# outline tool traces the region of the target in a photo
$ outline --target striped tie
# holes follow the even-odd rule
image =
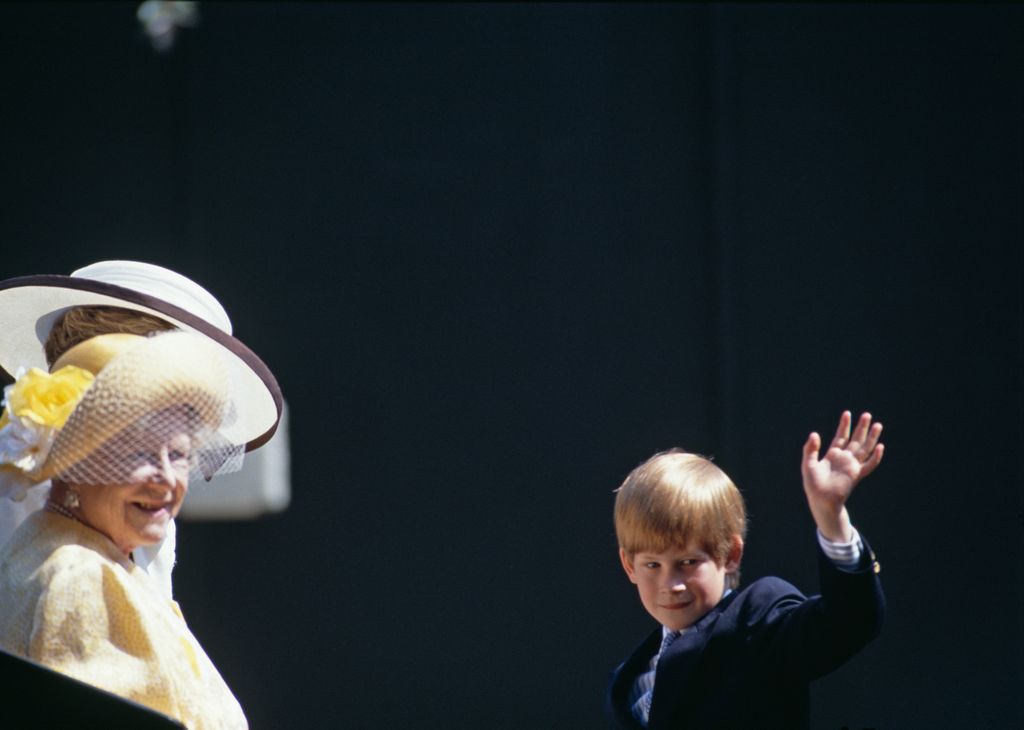
[[[645,728],[648,724],[648,720],[653,694],[657,665],[661,656],[674,640],[680,636],[681,631],[667,631],[664,635],[659,651],[653,656],[646,671],[638,676],[633,686],[631,693],[632,714]]]

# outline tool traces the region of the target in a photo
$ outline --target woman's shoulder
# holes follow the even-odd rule
[[[74,543],[57,545],[43,560],[39,569],[39,577],[48,584],[67,582],[80,585],[93,580],[100,580],[104,574],[110,571],[117,566],[109,558],[86,546]]]
[[[53,588],[66,584],[73,589],[84,590],[88,584],[101,580],[104,574],[116,574],[125,569],[117,555],[104,545],[102,536],[80,524],[61,516],[40,511],[32,515],[20,526],[4,549],[4,562],[9,571],[17,571],[24,579]]]
[[[122,593],[115,588],[123,580],[117,577],[118,565],[100,553],[75,541],[73,528],[68,536],[64,523],[71,521],[55,515],[35,514],[27,519],[4,546],[0,560],[0,642],[18,652],[37,659],[47,655],[37,644],[64,632],[79,633],[89,626],[104,626],[109,612],[108,597]]]

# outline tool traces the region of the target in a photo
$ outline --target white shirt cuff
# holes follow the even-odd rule
[[[856,529],[851,525],[852,537],[849,543],[833,542],[824,537],[819,529],[817,533],[818,543],[827,557],[839,567],[850,568],[854,567],[859,563],[863,549],[860,536]]]

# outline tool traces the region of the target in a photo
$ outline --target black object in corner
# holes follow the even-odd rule
[[[90,728],[131,728],[135,730],[185,730],[185,726],[178,721],[144,706],[74,679],[34,662],[0,650],[0,683],[4,696],[10,700],[4,713],[3,728],[11,730],[46,727],[73,727],[79,730]]]

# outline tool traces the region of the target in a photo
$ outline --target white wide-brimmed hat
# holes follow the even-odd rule
[[[201,333],[223,350],[232,382],[245,406],[239,414],[234,437],[250,451],[266,443],[273,435],[280,419],[283,405],[280,389],[272,373],[259,357],[232,335],[231,323],[224,309],[213,295],[190,279],[163,267],[135,261],[102,261],[79,269],[70,275],[43,275],[19,277],[0,281],[0,366],[12,375],[22,368],[47,368],[44,346],[54,322],[68,309],[81,306],[111,306],[134,310],[156,316],[181,329]]]

